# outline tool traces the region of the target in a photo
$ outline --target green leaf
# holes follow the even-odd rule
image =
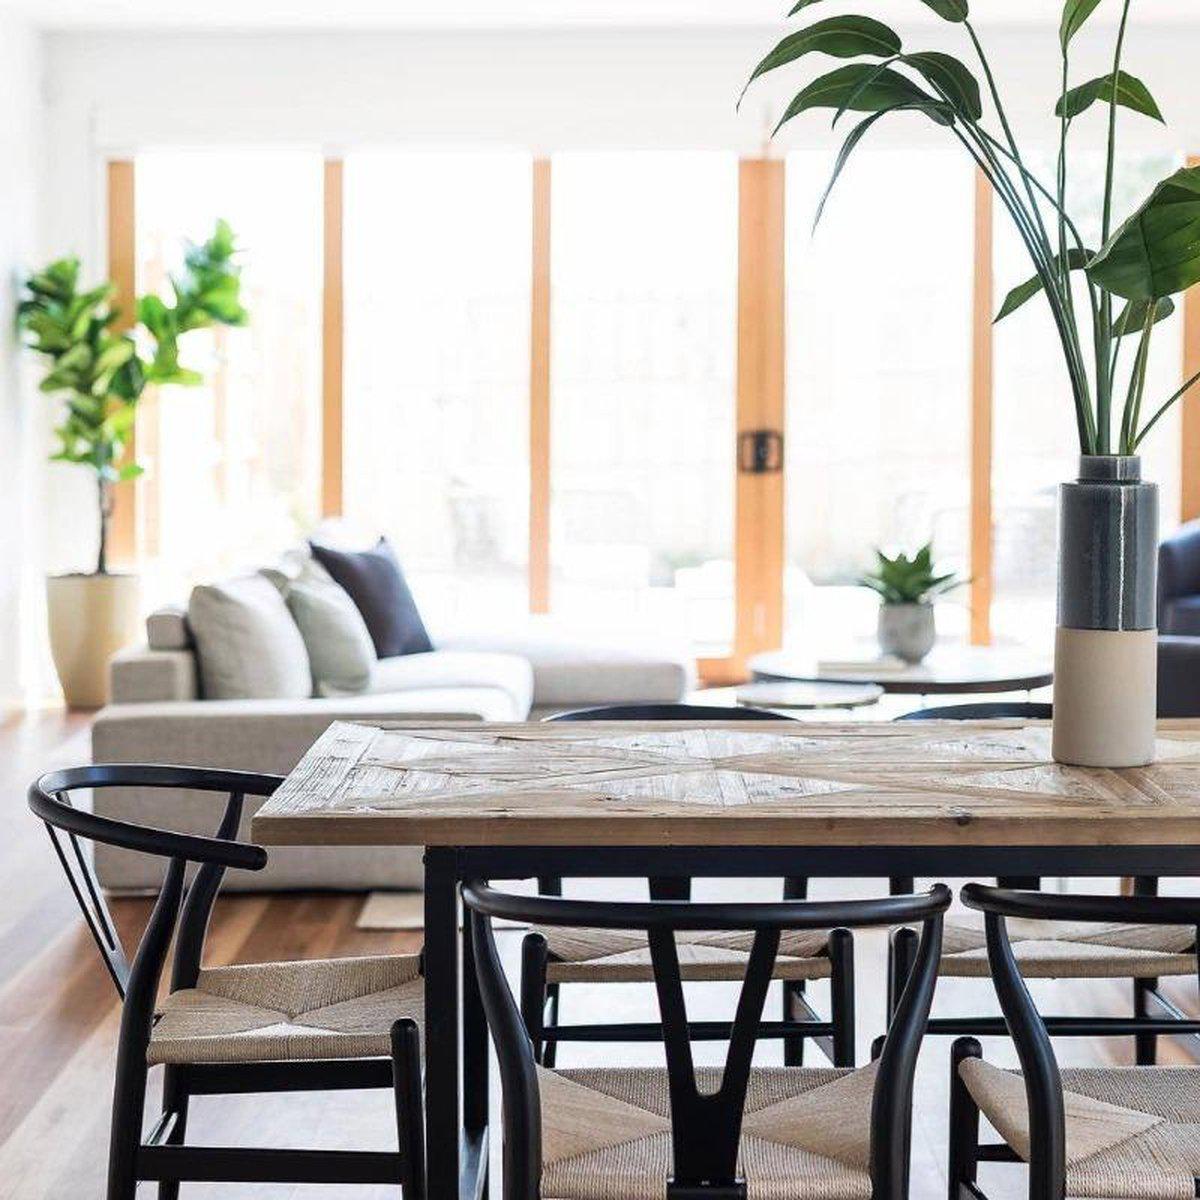
[[[1098,102],[1111,103],[1114,89],[1113,77],[1111,73],[1073,88],[1060,98],[1055,109],[1055,116],[1076,117]],[[1134,76],[1122,70],[1116,76],[1116,103],[1165,124],[1162,113],[1146,86]]]
[[[844,107],[857,112],[875,112],[900,108],[908,108],[923,111],[939,124],[951,124],[953,117],[949,107],[924,91],[915,83],[894,70],[861,64],[850,64],[834,70],[812,81],[795,96],[776,127],[775,132],[794,117],[805,111],[822,108],[840,109]]]
[[[968,19],[969,13],[967,0],[921,0],[924,4],[939,16],[948,21],[960,23]]]
[[[814,231],[820,221],[829,197],[854,150],[873,124],[894,109],[884,109],[865,118],[852,130],[845,140],[838,154],[833,171],[819,202],[813,222]]]
[[[809,53],[817,52],[840,58],[866,56],[884,58],[901,53],[901,39],[887,26],[872,18],[852,15],[829,18],[785,37],[756,66],[739,97],[739,105],[750,85],[758,78],[779,67],[796,61]]]
[[[144,474],[144,468],[135,463],[126,463],[119,468],[117,474],[118,481],[122,482],[134,479]]]
[[[1142,331],[1145,321],[1149,300],[1130,301],[1114,323],[1114,335],[1119,336],[1139,335]],[[1168,296],[1155,301],[1154,325],[1169,318],[1177,310],[1174,303]]]
[[[1012,289],[1008,294],[994,321],[995,324],[1018,309],[1043,290],[1043,280],[1038,274]],[[1095,256],[1093,251],[1068,248],[1067,257],[1068,269],[1072,271],[1084,269]],[[1056,269],[1060,269],[1060,256],[1055,256],[1054,263]]]
[[[813,4],[819,2],[819,0],[798,0],[789,11],[787,15],[789,17],[793,16]]]
[[[1098,6],[1101,0],[1065,0],[1060,27],[1060,43],[1064,52],[1072,39]]]
[[[1182,168],[1158,184],[1145,202],[1112,236],[1088,267],[1088,274],[1095,283],[1112,293],[1130,300],[1157,300],[1183,291],[1200,281],[1200,167]]]
[[[922,52],[900,56],[900,60],[920,73],[940,94],[944,95],[957,111],[974,122],[983,118],[980,86],[972,72],[958,58],[941,52]]]

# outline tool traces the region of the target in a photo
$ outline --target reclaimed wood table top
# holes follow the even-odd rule
[[[263,844],[476,846],[845,845],[1200,845],[1200,720],[1161,721],[1155,765],[1121,770],[1070,768],[1051,761],[1049,723],[1016,721],[807,724],[797,722],[464,724],[335,722],[253,818],[252,837]]]

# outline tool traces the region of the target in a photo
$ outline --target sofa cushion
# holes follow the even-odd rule
[[[489,688],[503,691],[512,701],[516,720],[524,720],[531,706],[533,693],[533,677],[529,663],[519,655],[503,653],[440,651],[414,654],[379,660],[371,681],[371,693],[375,695],[430,689]]]
[[[667,638],[616,636],[606,637],[567,631],[536,619],[509,631],[439,632],[437,642],[439,649],[462,651],[484,649],[522,656],[531,664],[533,674],[534,705],[555,707],[634,702],[679,702],[695,683],[694,659],[687,646]]]
[[[1195,636],[1200,635],[1200,595],[1191,595],[1162,600],[1160,619],[1162,624],[1161,632],[1165,634]]]
[[[314,562],[308,562],[297,578],[284,582],[283,589],[285,602],[301,633],[309,657],[315,694],[319,696],[351,695],[369,691],[376,662],[374,645],[362,615],[345,590],[336,583]]]
[[[177,605],[168,605],[157,609],[150,613],[146,620],[147,644],[151,650],[173,651],[189,649],[194,645],[185,610]]]
[[[260,575],[252,575],[194,588],[189,601],[188,622],[195,640],[203,695],[208,699],[304,699],[312,696],[312,677],[307,651],[299,630],[276,586]]]
[[[387,540],[381,537],[375,547],[365,551],[342,551],[315,542],[311,544],[314,557],[347,592],[360,611],[372,638],[378,658],[429,652],[433,648],[400,566]]]

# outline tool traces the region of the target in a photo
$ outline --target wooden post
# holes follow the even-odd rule
[[[322,449],[321,510],[324,517],[342,516],[344,502],[343,483],[343,429],[344,289],[343,235],[344,231],[343,161],[331,158],[324,162],[322,361]]]
[[[528,558],[529,606],[531,613],[547,613],[550,607],[551,403],[550,393],[551,217],[551,161],[545,157],[533,161],[531,330],[529,408],[530,487],[529,498],[529,553]]]
[[[768,430],[783,437],[785,422],[785,163],[765,158],[742,160],[739,177],[739,245],[737,359],[737,427],[740,445],[743,434]],[[735,500],[735,547],[736,613],[734,651],[734,672],[743,674],[746,659],[755,652],[780,647],[783,635],[784,473],[782,461],[779,468],[760,473],[737,470]]]
[[[116,286],[115,304],[120,308],[120,318],[115,328],[126,331],[135,324],[136,282],[135,165],[132,159],[110,160],[107,165],[107,276]],[[114,488],[114,504],[110,527],[109,548],[110,565],[131,565],[137,559],[137,481],[130,481]],[[137,425],[129,433],[125,459],[133,462],[136,453]]]
[[[975,179],[974,262],[972,340],[970,519],[970,639],[973,645],[986,645],[991,643],[990,612],[993,592],[992,493],[993,416],[993,193],[986,178],[980,170]]]
[[[1195,394],[1189,393],[1181,401],[1181,518],[1184,522],[1200,518],[1200,410],[1197,406]],[[1183,374],[1181,383],[1200,371],[1200,288],[1194,287],[1183,295],[1184,331]],[[1200,166],[1200,156],[1190,156],[1187,163],[1191,167]]]

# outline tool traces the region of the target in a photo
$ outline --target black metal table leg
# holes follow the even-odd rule
[[[427,1200],[460,1200],[459,1014],[460,1010],[457,855],[452,848],[427,848],[425,855],[425,886],[424,897],[425,935],[424,960],[425,1002]]]
[[[468,1200],[477,1200],[486,1190],[488,1156],[486,1143],[489,1118],[489,1048],[487,1027],[475,969],[473,948],[467,924],[464,919],[462,939],[462,991],[463,1126],[465,1142],[460,1169],[460,1196]]]

